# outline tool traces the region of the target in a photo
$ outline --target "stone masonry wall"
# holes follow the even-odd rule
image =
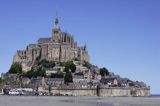
[[[146,88],[144,88],[136,89],[136,90],[135,94],[130,93],[132,92],[132,89],[128,88],[100,88],[98,92],[97,90],[98,89],[93,88],[95,89],[53,89],[50,91],[54,94],[70,94],[78,96],[98,96],[98,94],[99,92],[99,96],[105,97],[106,96],[116,96],[114,97],[119,96],[149,96],[150,94],[150,90]],[[45,89],[41,89],[41,91],[48,92],[48,90],[47,89],[43,90]]]

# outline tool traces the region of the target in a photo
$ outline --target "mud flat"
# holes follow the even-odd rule
[[[36,96],[0,96],[0,106],[160,106],[160,98],[146,97],[81,97],[58,97],[42,96],[44,97]]]

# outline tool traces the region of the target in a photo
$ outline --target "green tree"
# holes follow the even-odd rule
[[[91,69],[92,65],[88,62],[84,61],[84,62],[83,66],[89,68],[87,69]]]
[[[68,61],[70,62],[66,62],[65,67],[66,70],[69,70],[70,69],[73,74],[76,70],[76,65],[72,62],[74,61]],[[65,72],[66,72],[66,71],[65,70]]]
[[[23,77],[27,77],[30,78],[34,77],[34,71],[32,70],[30,71],[29,71],[23,74]]]
[[[59,66],[65,66],[65,62],[59,62],[59,64],[58,62]]]
[[[41,66],[47,68],[52,68],[56,66],[54,65],[56,65],[54,61],[48,61],[45,59],[41,60],[39,63],[38,61],[38,66]]]
[[[69,71],[68,70],[65,74],[64,79],[65,84],[67,84],[67,86],[69,82],[73,82],[73,78],[71,72]]]
[[[100,68],[100,75],[103,76],[109,75],[109,71],[104,67],[102,68]]]
[[[9,71],[9,73],[15,73],[13,74],[22,73],[22,65],[16,62],[17,63],[13,63],[10,68]]]
[[[46,63],[47,61],[48,60],[44,59],[40,61],[39,60],[38,65],[42,65]]]
[[[51,78],[63,78],[63,76],[64,78],[63,73],[52,73],[51,76]]]
[[[36,71],[35,69],[36,75],[37,76],[45,77],[46,76],[46,72],[45,69],[44,71],[42,67],[38,67],[38,69]]]
[[[2,78],[0,76],[0,85],[2,82]]]
[[[54,65],[56,65],[54,61],[48,61],[47,65],[46,63],[46,68],[51,68],[56,66]]]
[[[32,67],[31,71],[29,71],[23,74],[24,77],[33,78],[34,77],[35,78],[39,76],[44,77],[46,77],[46,73],[45,70],[44,70],[40,67],[36,68],[38,69],[33,69]]]

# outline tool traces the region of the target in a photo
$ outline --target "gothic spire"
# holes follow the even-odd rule
[[[56,25],[60,24],[59,23],[58,17],[58,13],[56,12],[55,24]]]
[[[59,24],[59,20],[57,15],[56,14],[55,23],[55,28],[60,29]]]
[[[58,16],[56,11],[56,15],[54,28],[53,30],[54,34],[57,33],[61,32],[60,31],[59,22]]]
[[[58,25],[59,21],[57,16],[55,19],[55,25]]]

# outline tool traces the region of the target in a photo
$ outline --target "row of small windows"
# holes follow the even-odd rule
[[[26,55],[25,57],[20,57],[20,59],[26,59]]]

